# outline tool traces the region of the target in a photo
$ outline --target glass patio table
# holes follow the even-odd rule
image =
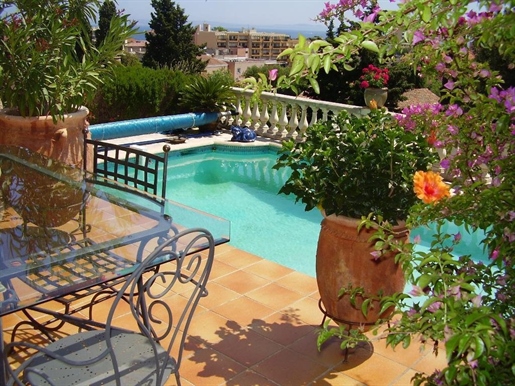
[[[0,327],[3,333],[1,317],[11,313],[40,305],[50,300],[55,299],[100,285],[107,285],[119,278],[128,276],[147,255],[157,246],[160,241],[188,228],[205,228],[212,234],[216,245],[229,241],[230,225],[228,221],[171,201],[133,191],[125,186],[118,188],[115,182],[110,181],[107,188],[101,179],[86,173],[82,169],[65,166],[22,148],[0,146]],[[4,367],[0,365],[0,380],[5,379]],[[192,251],[201,251],[207,246],[198,244]],[[0,358],[4,358],[3,339],[0,345]]]

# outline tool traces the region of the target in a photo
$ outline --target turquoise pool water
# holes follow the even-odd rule
[[[315,277],[315,259],[317,242],[322,217],[318,209],[306,213],[302,204],[296,204],[293,196],[278,195],[278,191],[288,176],[287,170],[272,170],[276,160],[276,152],[271,148],[247,148],[225,146],[221,147],[204,147],[170,154],[167,187],[167,198],[229,220],[231,221],[231,244],[238,248]],[[463,243],[457,253],[470,253],[479,258],[484,258],[483,252],[479,246],[480,234],[466,235],[463,229],[448,223],[446,231],[452,234],[461,231]],[[422,238],[422,244],[417,248],[425,250],[431,242],[431,230],[417,229],[412,232],[412,236],[419,234]]]
[[[196,150],[170,155],[167,185],[167,198],[229,220],[231,221],[231,244],[237,248],[279,263],[301,272],[314,276],[316,247],[322,217],[319,211],[305,212],[302,204],[295,204],[293,196],[278,195],[279,190],[288,175],[286,171],[271,170],[276,158],[276,154],[273,150],[221,151],[219,147],[216,152],[208,148],[201,148]]]

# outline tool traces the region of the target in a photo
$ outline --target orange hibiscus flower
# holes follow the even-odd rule
[[[435,202],[445,197],[450,197],[449,186],[444,183],[442,178],[439,174],[429,171],[430,172],[417,171],[414,176],[414,191],[418,198],[427,204]]]

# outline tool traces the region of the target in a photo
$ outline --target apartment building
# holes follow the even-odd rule
[[[205,73],[211,73],[218,70],[228,70],[236,81],[243,79],[245,71],[252,66],[275,65],[285,65],[288,58],[283,58],[278,62],[277,57],[285,48],[293,47],[299,40],[290,38],[288,34],[265,32],[258,32],[254,29],[243,29],[239,32],[225,31],[214,31],[209,24],[198,25],[193,38],[195,45],[206,45],[205,55],[202,55],[202,60],[209,61]],[[141,60],[146,50],[145,41],[131,38],[126,41],[124,48],[126,52],[134,54]]]
[[[295,45],[298,41],[285,34],[266,32],[259,32],[255,29],[243,29],[239,32],[231,31],[214,31],[209,24],[198,25],[194,38],[195,44],[200,45],[206,44],[207,53],[211,53],[216,56],[235,55],[243,50],[245,53],[246,58],[254,60],[276,60],[278,55],[284,50]],[[286,61],[286,58],[282,60]]]

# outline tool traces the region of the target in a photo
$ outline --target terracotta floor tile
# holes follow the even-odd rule
[[[305,297],[290,305],[287,309],[295,311],[298,315],[301,320],[307,324],[317,326],[321,324],[323,316],[318,306],[318,301],[310,297]]]
[[[269,357],[283,348],[283,346],[268,339],[254,331],[250,330],[241,330],[228,334],[219,342],[211,347],[230,358],[248,367],[252,366]]]
[[[289,306],[298,300],[299,294],[295,292],[278,285],[275,283],[270,283],[266,285],[253,291],[248,292],[246,296],[273,309],[278,311]]]
[[[292,269],[276,263],[263,259],[243,269],[245,271],[252,273],[269,280],[273,281],[277,280],[294,272]]]
[[[212,281],[218,278],[234,272],[235,268],[232,266],[226,263],[215,258],[210,274],[209,281]]]
[[[433,349],[428,345],[424,346],[414,340],[408,348],[404,349],[400,343],[394,350],[391,346],[386,347],[386,339],[377,339],[372,341],[374,348],[374,353],[382,355],[382,356],[395,358],[395,361],[401,364],[406,366],[411,367],[417,362],[429,353]]]
[[[288,349],[284,349],[276,354],[253,367],[253,370],[271,380],[282,386],[294,386],[309,385],[321,374],[326,372],[328,368],[295,351]]]
[[[213,309],[213,312],[217,313],[239,325],[245,328],[250,325],[256,320],[262,319],[274,313],[275,311],[247,297],[243,296],[242,297],[235,299]]]
[[[316,279],[308,275],[299,272],[293,271],[287,275],[280,278],[276,280],[277,284],[281,285],[293,291],[297,292],[302,295],[308,295],[315,294],[317,299],[319,297],[318,292],[318,288],[316,283]]]
[[[311,384],[311,386],[329,386],[327,385],[336,386],[369,386],[344,374],[344,373],[337,371],[333,371],[329,370],[329,371],[322,375]]]
[[[224,385],[239,374],[244,372],[247,368],[210,347],[196,349],[194,354],[183,361],[181,365],[180,372],[181,377],[185,379],[195,386],[215,386]]]
[[[188,331],[188,335],[197,339],[205,344],[210,345],[217,343],[222,339],[223,335],[222,330],[228,321],[225,317],[213,312],[205,312],[199,317],[194,317]]]
[[[253,330],[273,341],[285,346],[291,344],[304,336],[308,334],[314,334],[315,328],[302,322],[294,313],[289,314],[282,312],[277,312],[263,319],[256,319],[250,326]]]
[[[390,386],[407,386],[412,385],[411,379],[415,376],[416,373],[417,372],[411,369],[409,369],[397,379],[390,383]]]
[[[332,339],[324,344],[320,351],[317,348],[316,340],[318,336],[317,331],[314,327],[311,334],[307,334],[287,347],[298,352],[327,367],[333,367],[342,364],[345,358],[344,352],[340,347],[340,340],[336,339]]]
[[[211,309],[216,307],[229,301],[237,298],[241,296],[240,294],[225,287],[215,282],[210,282],[207,287],[208,291],[208,296],[201,299],[199,304],[204,307]]]
[[[447,363],[445,353],[446,352],[441,349],[437,357],[433,353],[429,353],[418,361],[412,367],[414,370],[428,374],[432,374],[435,370],[439,370],[445,367]]]
[[[269,281],[256,275],[244,271],[238,270],[237,271],[214,280],[215,282],[241,294],[245,294],[250,291],[260,288],[269,283]]]
[[[334,369],[341,371],[346,375],[370,386],[383,386],[388,385],[393,381],[401,376],[408,368],[390,359],[377,354],[374,355],[369,349],[359,347],[350,351],[348,360]]]
[[[237,376],[226,383],[227,386],[281,386],[276,383],[271,381],[260,375],[252,371],[248,370],[243,373]]]
[[[226,251],[218,256],[217,255],[217,259],[221,261],[238,269],[241,269],[247,267],[252,264],[254,264],[262,260],[260,257],[256,256],[244,251],[236,249]]]

